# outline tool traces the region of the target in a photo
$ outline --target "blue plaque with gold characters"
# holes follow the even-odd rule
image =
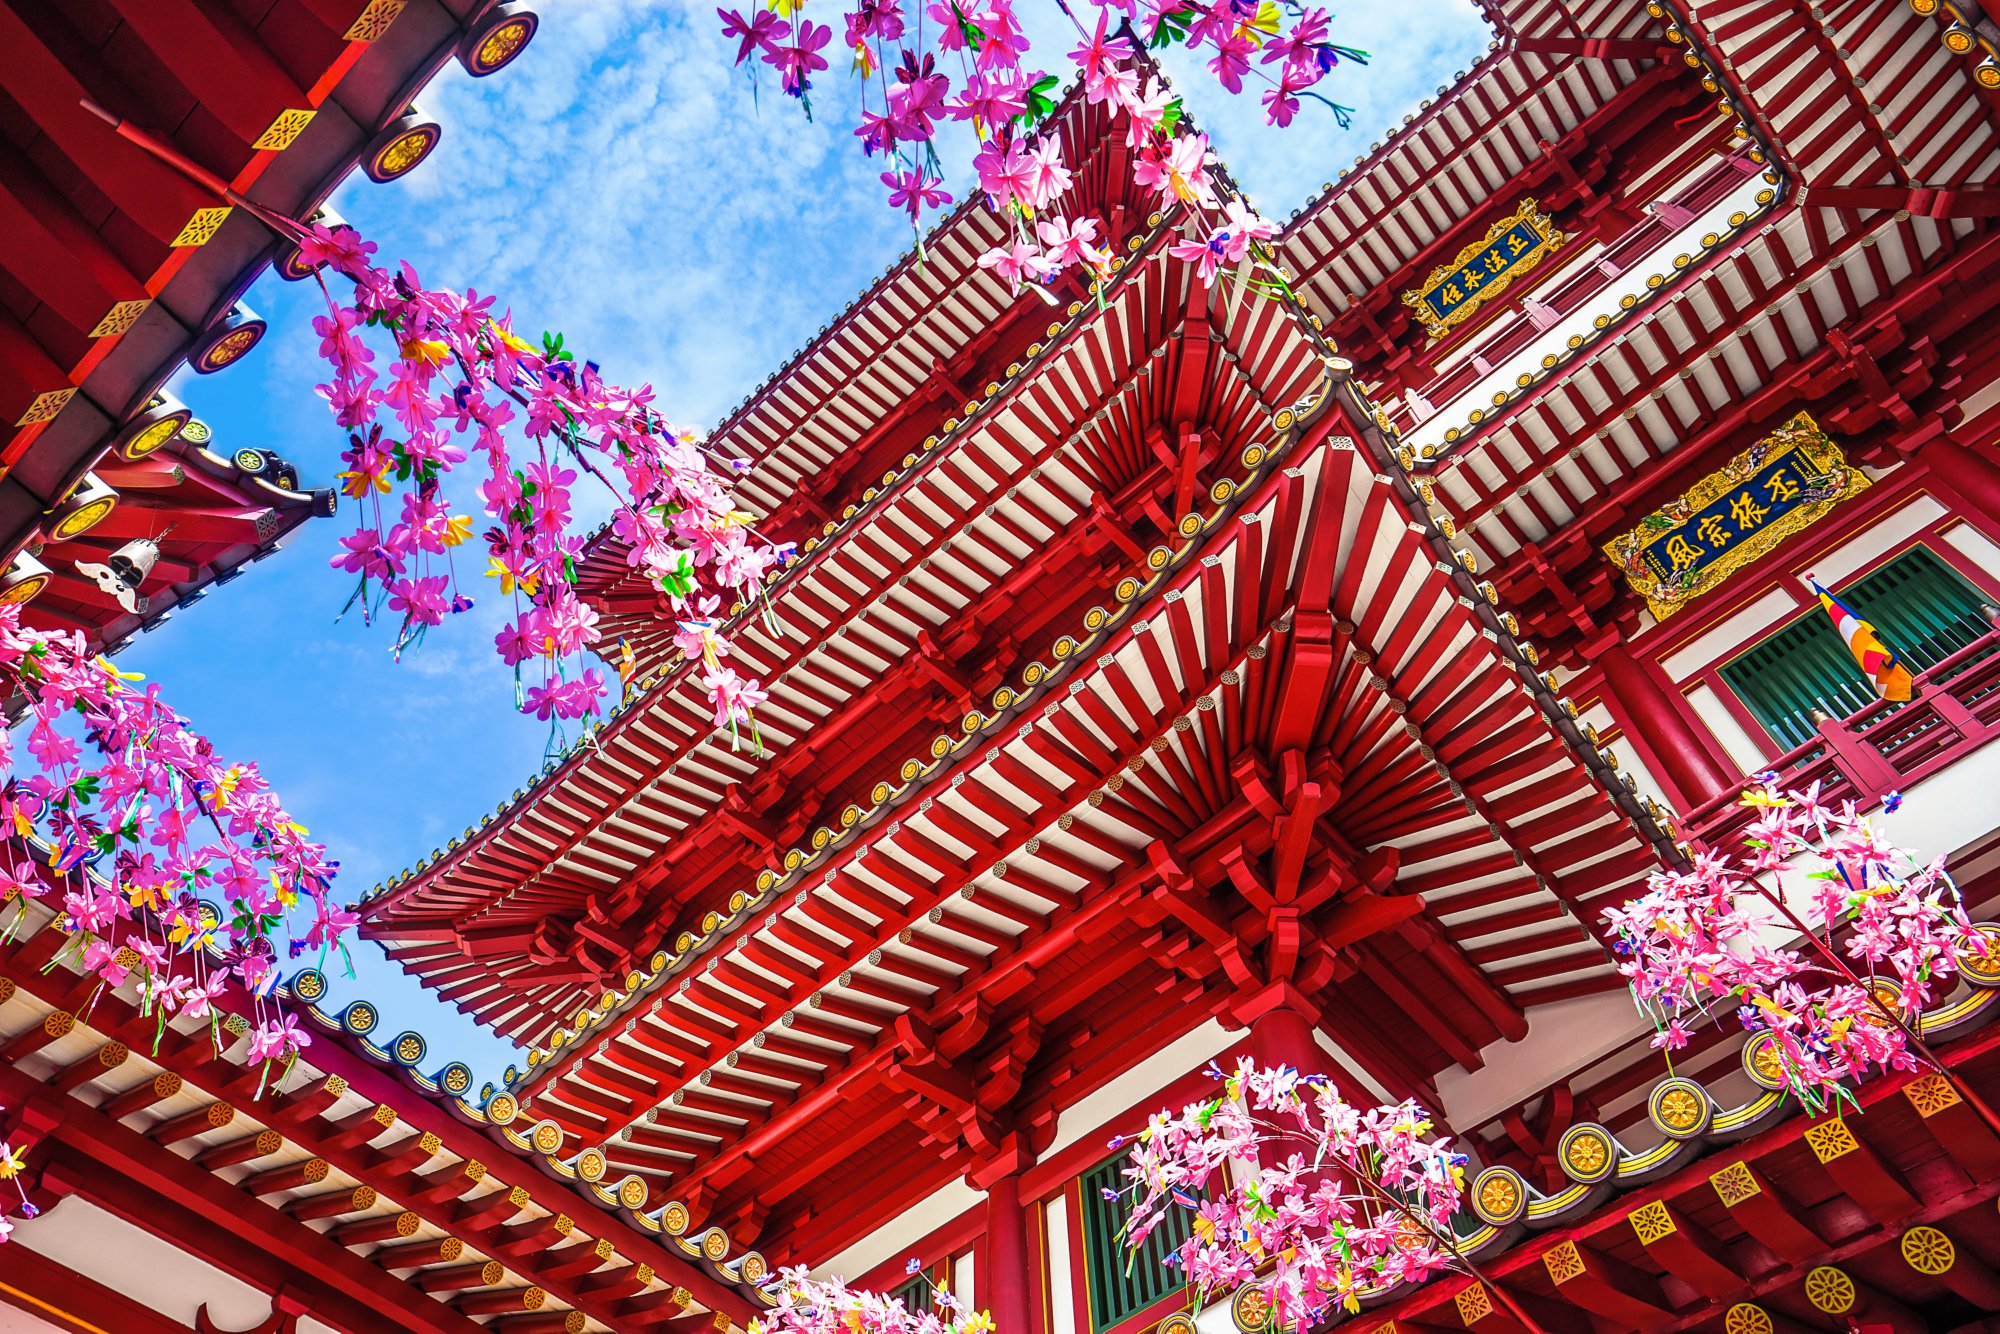
[[[1802,412],[1674,501],[1642,519],[1637,527],[1603,546],[1607,556],[1645,600],[1656,620],[1664,620],[1797,532],[1815,522],[1835,505],[1872,484],[1862,471],[1848,463],[1838,445],[1823,433],[1809,414]]]
[[[1428,335],[1435,340],[1469,317],[1483,304],[1499,295],[1561,246],[1566,237],[1538,209],[1534,198],[1524,199],[1512,215],[1494,222],[1484,237],[1461,250],[1453,260],[1434,269],[1419,289],[1402,293],[1402,300],[1426,326]]]

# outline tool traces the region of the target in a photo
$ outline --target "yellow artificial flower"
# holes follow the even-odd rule
[[[768,9],[782,17],[786,17],[798,12],[803,8],[804,0],[768,0]]]
[[[489,565],[485,576],[497,578],[501,581],[503,595],[512,595],[517,588],[527,595],[532,597],[538,592],[539,576],[532,575],[518,576],[496,557],[489,557]]]
[[[465,514],[457,514],[448,519],[442,540],[447,547],[454,547],[463,543],[470,538],[473,525],[472,516]]]
[[[402,342],[399,350],[405,359],[420,362],[434,368],[443,366],[450,359],[450,348],[441,341],[412,338]]]
[[[1237,30],[1238,35],[1249,37],[1261,47],[1261,38],[1259,34],[1276,35],[1280,27],[1280,18],[1277,5],[1271,0],[1264,0],[1255,16],[1244,21]]]
[[[388,493],[392,487],[387,477],[381,474],[352,470],[338,473],[336,478],[341,481],[343,494],[353,498],[363,498],[372,489],[381,493]]]
[[[0,1180],[13,1180],[25,1166],[24,1159],[8,1146],[0,1146]]]
[[[985,1311],[971,1313],[960,1325],[960,1334],[992,1334],[996,1327],[989,1313]]]
[[[522,353],[531,353],[535,351],[533,347],[497,323],[489,321],[487,329],[497,340],[514,351]]]

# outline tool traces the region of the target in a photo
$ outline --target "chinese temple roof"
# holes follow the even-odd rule
[[[1056,423],[1088,386],[1062,388],[1008,441],[975,430],[1003,378],[1020,373],[1022,359],[1086,324],[1083,299],[1054,308],[1006,293],[971,262],[995,226],[983,210],[959,209],[926,240],[927,264],[900,264],[816,344],[824,354],[797,363],[720,426],[710,442],[775,470],[776,479],[747,494],[773,540],[799,539],[802,556],[774,578],[762,606],[736,609],[728,633],[741,657],[774,694],[758,722],[765,744],[780,753],[809,733],[821,744],[853,724],[852,707],[901,657],[912,688],[954,673],[931,638],[961,635],[949,620],[975,596],[1038,604],[1020,566],[1039,541],[1085,512],[1113,465],[1091,459],[1041,479],[1022,458],[1048,454]],[[616,942],[618,921],[663,916],[655,935],[669,931],[679,900],[638,914],[632,895],[731,852],[736,836],[775,838],[779,824],[763,817],[771,797],[748,790],[771,767],[712,731],[697,672],[681,665],[653,593],[626,576],[617,539],[603,534],[582,574],[586,592],[635,648],[641,683],[606,727],[511,804],[371,899],[369,932],[391,942],[392,954],[480,1019],[515,1035],[535,1036],[644,962],[662,941]],[[1059,124],[1100,130],[1103,113],[1072,94],[1058,109]],[[1100,152],[1083,151],[1075,190],[1110,188]],[[906,721],[920,729],[955,720],[975,702],[962,684],[954,706]],[[819,478],[820,508],[803,508],[787,479]],[[577,934],[541,925],[549,915],[577,917]],[[986,513],[1010,486],[1020,491],[1006,513]],[[692,830],[664,859],[655,855],[660,841]],[[828,395],[809,416],[797,414],[812,391]],[[1110,372],[1089,363],[1089,383],[1101,386]],[[948,368],[938,356],[960,341]]]
[[[123,1201],[228,1269],[239,1245],[283,1259],[289,1280],[313,1288],[319,1314],[337,1320],[344,1301],[400,1311],[412,1329],[471,1331],[481,1318],[540,1312],[538,1327],[571,1331],[634,1328],[705,1311],[740,1323],[762,1306],[766,1264],[718,1230],[697,1228],[682,1207],[651,1200],[643,1182],[611,1176],[553,1122],[528,1122],[511,1094],[473,1091],[471,1071],[455,1062],[424,1074],[425,1039],[414,1031],[383,1037],[375,1005],[357,1000],[335,1015],[318,1007],[327,980],[311,968],[292,975],[277,997],[305,1019],[311,1044],[290,1068],[264,1066],[248,1056],[252,999],[232,985],[218,1000],[214,1026],[182,1016],[165,1026],[143,1010],[134,985],[109,994],[77,969],[77,949],[41,905],[28,903],[0,958],[0,1082],[23,1125],[11,1138],[55,1140],[36,1153],[30,1193],[44,1208],[69,1193],[118,1212]],[[192,1212],[179,1222],[154,1215],[175,1207]]]
[[[1711,469],[1811,400],[1845,386],[1884,385],[1822,424],[1868,451],[1899,413],[1947,409],[1950,375],[1935,368],[1983,355],[1991,209],[1981,199],[2000,149],[1971,60],[1938,41],[1941,20],[1904,8],[1841,11],[1828,28],[1798,5],[1701,4],[1686,18],[1663,7],[1577,7],[1574,49],[1557,53],[1517,16],[1508,41],[1293,223],[1287,237],[1304,250],[1301,288],[1338,337],[1401,352],[1358,355],[1383,385],[1418,472],[1433,472],[1436,504],[1459,525],[1531,635],[1566,662],[1579,625],[1609,614],[1631,631],[1639,604],[1615,601],[1617,573],[1595,557],[1605,538],[1661,501],[1659,459]],[[1400,297],[1526,196],[1581,234],[1501,315],[1470,320],[1433,348],[1407,336]],[[1925,342],[1877,367],[1871,348],[1900,344],[1913,321],[1923,322]],[[1467,105],[1485,108],[1500,131],[1476,137],[1455,120]],[[1651,58],[1628,64],[1635,43],[1651,43]],[[1386,200],[1414,201],[1376,222]]]
[[[438,127],[409,110],[411,96],[455,53],[485,73],[517,55],[534,17],[499,12],[489,0],[292,0],[198,7],[185,0],[81,0],[0,11],[0,213],[9,242],[0,258],[0,567],[0,596],[26,603],[29,624],[82,631],[98,646],[111,646],[268,550],[307,516],[331,512],[332,492],[315,491],[261,441],[214,442],[160,386],[186,361],[202,372],[220,370],[251,351],[265,327],[238,300],[265,264],[282,257],[276,238],[221,190],[292,217],[308,216],[358,163],[380,180],[411,169],[436,142]],[[120,125],[182,159],[184,171],[141,147]],[[134,584],[104,574],[121,551]]]
[[[961,1147],[884,1157],[936,1176],[989,1136],[977,1109],[888,1077],[928,1049],[999,1044],[1023,1105],[1047,1114],[1116,1073],[1121,1034],[1199,1022],[1225,995],[1209,987],[1234,911],[1208,898],[1225,839],[1263,858],[1290,802],[1320,801],[1312,862],[1326,868],[1312,902],[1312,989],[1345,1014],[1394,999],[1408,1031],[1395,1050],[1356,1037],[1355,1063],[1385,1085],[1411,1087],[1519,1025],[1523,1006],[1621,985],[1582,923],[1597,903],[1621,898],[1655,862],[1608,770],[1578,762],[1581,742],[1437,527],[1411,521],[1416,494],[1384,471],[1389,446],[1302,312],[1284,302],[1204,297],[1151,218],[1100,309],[1077,301],[969,419],[952,423],[907,485],[807,556],[807,575],[843,558],[867,562],[808,618],[796,653],[835,634],[874,637],[911,623],[944,627],[1020,554],[1079,524],[1093,480],[1154,421],[1195,418],[1217,437],[1217,479],[1190,496],[1173,535],[1136,558],[1105,600],[1053,625],[981,704],[790,851],[776,868],[715,883],[700,918],[609,987],[575,979],[576,1015],[517,1088],[619,1165],[812,1252],[866,1221],[850,1206],[824,1217],[807,1185],[862,1125]],[[559,806],[607,904],[655,847],[605,835],[622,799],[587,772],[616,755],[571,759],[533,810]],[[394,954],[474,1003],[526,1014],[539,998],[507,986],[451,942],[396,920],[407,897],[370,913]],[[778,748],[822,715],[774,696]],[[886,668],[862,664],[838,678],[851,698],[887,688]],[[558,889],[494,875],[494,903],[530,893],[529,913]],[[926,565],[912,557],[939,542],[983,555]],[[715,758],[726,754],[697,713],[682,730]],[[781,626],[797,614],[792,573],[772,594]],[[922,1104],[914,1120],[868,1112],[882,1098]],[[980,997],[991,1005],[959,1039],[943,1036]],[[1241,757],[1246,745],[1275,757],[1270,770]]]
[[[1847,1114],[1802,1115],[1763,1036],[1747,1044],[1716,1031],[1660,1077],[1658,1052],[1634,1042],[1544,1094],[1577,1114],[1556,1120],[1535,1164],[1526,1162],[1512,1140],[1533,1141],[1519,1117],[1462,1141],[1478,1160],[1455,1232],[1458,1246],[1482,1277],[1453,1273],[1367,1295],[1363,1312],[1340,1327],[1398,1334],[1453,1320],[1470,1329],[1512,1328],[1489,1284],[1497,1283],[1551,1331],[1595,1328],[1712,1329],[1720,1312],[1729,1331],[1819,1327],[1828,1319],[1899,1331],[1966,1327],[2000,1303],[2000,1285],[1982,1258],[2000,1178],[2000,1140],[1943,1074],[1927,1067],[1868,1080],[1853,1089]],[[1978,964],[1921,1019],[1921,1032],[1954,1077],[1988,1100],[2000,1089],[2000,971]],[[2000,938],[2000,925],[1980,924],[1988,939]]]

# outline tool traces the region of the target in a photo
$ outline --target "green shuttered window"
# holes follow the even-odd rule
[[[1817,735],[1810,716],[1816,708],[1837,719],[1851,714],[1875,701],[1874,690],[1824,612],[1816,608],[1720,668],[1724,680],[1784,749],[1789,750]],[[1873,624],[1884,643],[1902,658],[1913,673],[1928,669],[1989,631],[1982,609],[1985,597],[1930,550],[1919,545],[1838,594],[1857,615]]]
[[[922,1272],[895,1289],[887,1295],[902,1302],[906,1310],[914,1316],[933,1311],[936,1289],[929,1272]]]
[[[1123,1175],[1129,1150],[1096,1167],[1081,1178],[1083,1242],[1093,1334],[1099,1334],[1165,1297],[1179,1293],[1184,1286],[1181,1268],[1163,1263],[1192,1235],[1193,1212],[1173,1204],[1135,1255],[1128,1252],[1119,1235],[1127,1216],[1130,1194],[1106,1200],[1104,1190],[1122,1191],[1131,1183]]]

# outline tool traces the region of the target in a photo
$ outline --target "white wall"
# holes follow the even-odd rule
[[[199,1308],[206,1302],[211,1319],[225,1329],[251,1328],[269,1318],[273,1305],[263,1293],[146,1231],[77,1197],[68,1197],[37,1219],[17,1221],[12,1245],[23,1246],[192,1328]],[[324,1325],[301,1320],[301,1334],[333,1334]],[[6,1273],[5,1252],[0,1249],[0,1277]],[[35,1324],[20,1325],[20,1329],[35,1330]]]

